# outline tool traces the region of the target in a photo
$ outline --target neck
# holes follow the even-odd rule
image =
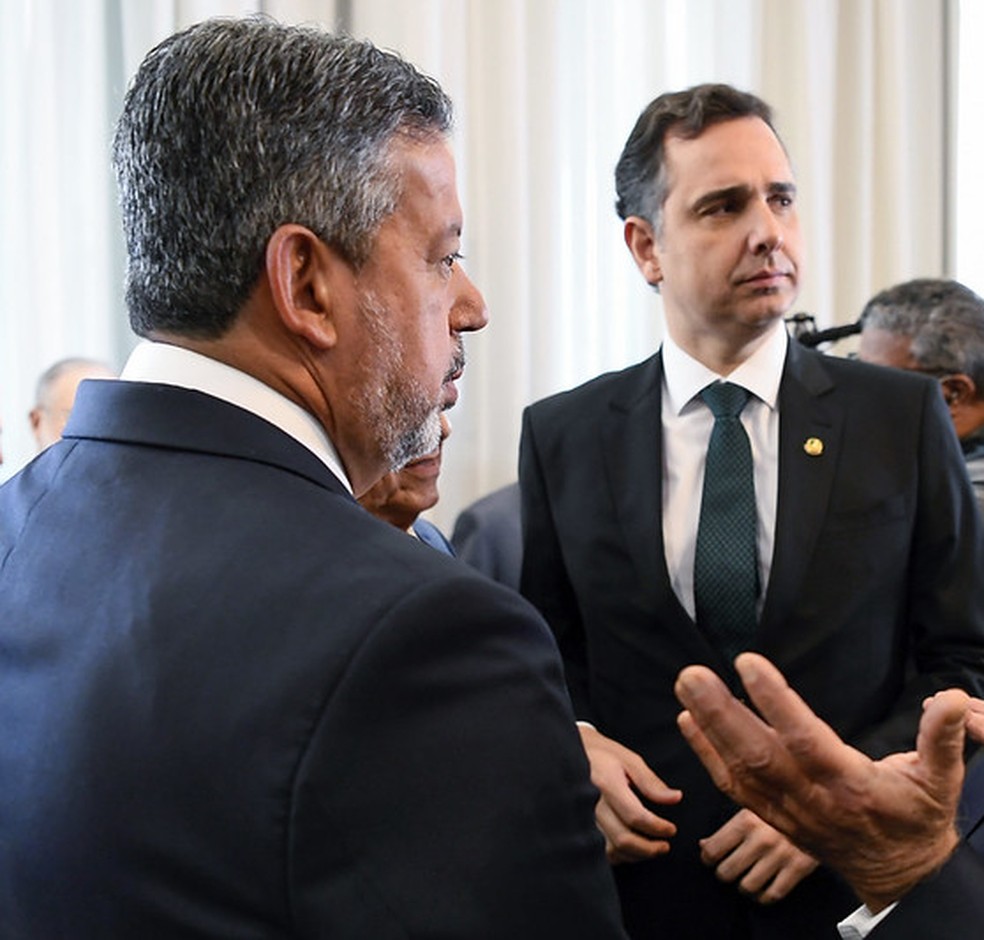
[[[746,330],[742,336],[723,335],[713,332],[702,333],[690,330],[675,330],[668,321],[667,328],[674,342],[685,352],[718,375],[727,376],[751,357],[768,341],[774,329],[782,328],[782,320],[769,322],[762,329],[756,330],[750,334]]]

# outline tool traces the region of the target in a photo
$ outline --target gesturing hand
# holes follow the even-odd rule
[[[894,754],[875,762],[842,741],[786,683],[780,672],[762,656],[746,652],[736,659],[736,669],[761,718],[733,697],[720,679],[705,666],[686,667],[677,678],[676,693],[686,710],[679,717],[679,727],[721,790],[790,837],[795,843],[839,871],[874,912],[900,897],[944,862],[958,842],[954,820],[963,774],[964,732],[984,733],[984,711],[959,690],[946,690],[927,700],[919,727],[916,752]]]

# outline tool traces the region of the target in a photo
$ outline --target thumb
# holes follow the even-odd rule
[[[955,777],[957,788],[962,777],[967,709],[969,708],[969,696],[961,690],[949,689],[936,694],[926,702],[919,726],[916,746],[920,761],[933,779],[950,783]]]

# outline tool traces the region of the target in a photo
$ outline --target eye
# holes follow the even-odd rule
[[[449,269],[453,269],[455,263],[463,259],[464,257],[460,252],[453,252],[442,259],[441,263]]]
[[[708,204],[702,211],[702,215],[710,217],[732,214],[739,211],[741,207],[741,201],[735,198],[728,198]]]
[[[795,201],[793,195],[786,193],[774,195],[771,199],[772,204],[784,209],[793,207]]]

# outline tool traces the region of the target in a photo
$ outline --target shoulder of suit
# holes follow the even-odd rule
[[[528,410],[541,415],[575,408],[579,409],[592,404],[606,402],[614,395],[620,395],[636,386],[653,386],[659,373],[659,354],[657,353],[645,360],[620,370],[603,373],[571,389],[551,395],[529,406]]]
[[[860,386],[873,393],[882,392],[892,394],[924,394],[929,389],[933,389],[938,382],[932,377],[911,371],[887,367],[861,361],[857,359],[832,355],[803,347],[797,347],[797,352],[791,357],[790,368],[802,377],[804,373],[825,374],[835,385],[844,384],[851,388]]]

